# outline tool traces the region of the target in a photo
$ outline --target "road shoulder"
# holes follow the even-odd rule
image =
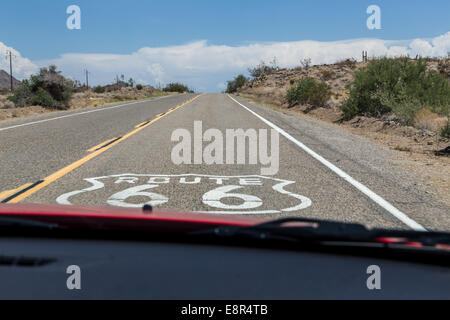
[[[254,111],[290,133],[300,141],[367,186],[407,213],[416,220],[430,226],[449,228],[450,222],[448,215],[450,208],[450,173],[448,164],[436,161],[435,162],[417,157],[408,157],[408,154],[389,149],[374,142],[365,137],[352,133],[337,125],[319,120],[286,110],[282,111],[265,104],[255,102],[247,97],[235,96],[236,99]]]

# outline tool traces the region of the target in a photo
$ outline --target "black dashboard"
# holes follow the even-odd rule
[[[450,299],[450,271],[449,267],[358,256],[304,251],[284,250],[202,244],[146,241],[126,241],[84,240],[2,237],[0,241],[0,299],[172,299],[181,300],[210,299],[231,300],[250,299],[254,300],[341,299]],[[70,265],[79,267],[79,289],[69,289]],[[377,266],[380,272],[379,279],[380,288],[368,288],[371,266]]]

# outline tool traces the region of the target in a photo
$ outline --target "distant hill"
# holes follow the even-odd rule
[[[0,88],[10,88],[10,75],[6,72],[4,70],[0,70]],[[20,81],[19,81],[13,77],[13,86],[15,87],[20,84]]]

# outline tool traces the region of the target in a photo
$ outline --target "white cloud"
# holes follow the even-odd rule
[[[222,91],[222,90],[226,89],[227,86],[225,82],[219,82],[218,84],[217,82],[216,88]]]
[[[19,52],[13,48],[9,47],[0,41],[0,69],[7,71],[9,73],[10,68],[9,61],[9,57],[6,56],[7,53],[12,52],[13,62],[13,76],[20,80],[27,78],[38,70],[38,67],[28,59],[21,56],[20,52]]]
[[[262,60],[269,61],[276,57],[280,67],[290,67],[299,65],[300,60],[309,57],[313,64],[332,63],[342,59],[350,58],[361,59],[361,51],[367,50],[370,56],[397,56],[401,55],[446,56],[450,49],[450,31],[445,34],[431,39],[417,39],[406,41],[397,41],[374,39],[358,39],[330,42],[307,41],[264,43],[257,43],[238,46],[215,45],[209,44],[205,40],[181,45],[166,47],[144,47],[133,53],[121,55],[115,54],[89,54],[77,53],[63,54],[58,59],[34,62],[40,66],[55,64],[67,75],[79,80],[83,79],[82,69],[88,68],[91,73],[91,83],[97,84],[101,83],[112,82],[116,75],[124,74],[127,78],[132,77],[142,83],[149,84],[167,83],[171,81],[178,81],[186,83],[198,90],[208,90],[215,91],[224,89],[224,81],[231,78],[239,73],[246,73],[248,67],[258,64]]]

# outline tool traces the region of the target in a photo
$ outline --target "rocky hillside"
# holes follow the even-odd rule
[[[237,94],[285,112],[302,114],[345,127],[356,133],[370,137],[393,149],[409,152],[415,152],[429,154],[434,154],[438,151],[449,146],[448,139],[441,137],[439,131],[448,121],[447,117],[427,112],[418,114],[415,126],[406,126],[399,123],[393,115],[387,115],[377,118],[358,116],[348,121],[342,121],[341,105],[348,97],[350,92],[347,86],[353,81],[355,72],[368,64],[351,60],[346,60],[330,65],[320,65],[287,69],[273,69],[249,81],[238,90]],[[309,105],[299,105],[289,106],[286,97],[287,90],[296,84],[300,79],[308,77],[325,82],[329,85],[332,92],[331,97],[323,108]],[[427,63],[427,69],[437,71],[450,79],[450,59],[429,59]]]
[[[10,75],[6,72],[4,70],[0,70],[0,89],[5,88],[9,89],[10,87]],[[15,87],[21,82],[19,81],[13,77],[13,86]]]
[[[344,101],[348,94],[347,85],[352,82],[355,71],[363,68],[366,64],[348,59],[331,65],[318,65],[305,68],[297,67],[299,68],[272,70],[269,74],[265,73],[254,79],[246,83],[243,87],[239,89],[240,93],[253,95],[257,97],[263,98],[276,105],[288,107],[285,96],[288,89],[299,80],[305,77],[309,77],[326,82],[330,86],[333,93],[332,97],[328,104],[330,108],[338,107]],[[435,59],[428,62],[428,66],[429,70],[435,70],[445,75],[450,79],[450,59],[440,60]]]

